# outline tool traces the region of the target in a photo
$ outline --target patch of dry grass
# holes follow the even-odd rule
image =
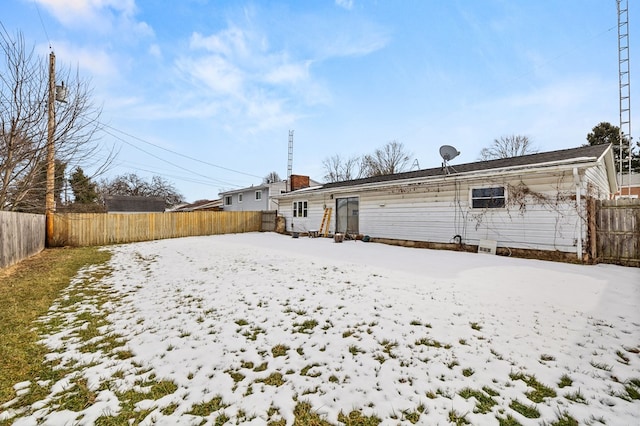
[[[33,326],[35,320],[46,313],[63,288],[68,286],[71,280],[81,268],[93,264],[100,264],[109,260],[111,254],[94,247],[70,248],[48,249],[5,270],[0,270],[0,344],[0,357],[3,365],[0,371],[0,405],[16,397],[13,385],[26,380],[32,380],[40,375],[39,370],[43,364],[45,354],[49,351],[38,343],[39,336]]]

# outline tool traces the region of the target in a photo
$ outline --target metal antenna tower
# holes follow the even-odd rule
[[[288,159],[287,176],[287,180],[290,191],[291,185],[292,166],[293,164],[293,138],[294,130],[290,130],[289,132],[288,149]]]
[[[623,180],[624,154],[625,143],[628,143],[628,189],[630,194],[631,165],[632,149],[630,99],[629,33],[628,12],[628,0],[616,0],[618,17],[618,48],[619,70],[619,121],[620,137],[619,174],[620,194],[622,195]]]

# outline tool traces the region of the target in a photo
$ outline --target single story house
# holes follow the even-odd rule
[[[205,211],[222,211],[222,199],[212,200],[205,200],[199,200],[192,203],[186,203],[175,206],[167,211],[174,212],[182,212]]]
[[[629,198],[636,199],[640,198],[640,174],[633,173],[631,174],[626,174],[618,175],[619,188],[617,193],[615,194],[615,198]]]
[[[165,212],[165,201],[163,197],[131,196],[118,196],[110,195],[104,197],[105,205],[107,213],[150,213]]]
[[[291,175],[289,184],[288,180],[270,183],[265,183],[261,185],[222,192],[219,194],[223,202],[223,209],[226,211],[273,211],[278,210],[278,206],[277,197],[286,192],[308,187],[312,183],[316,183],[307,176],[297,175]]]
[[[366,235],[373,241],[428,247],[463,247],[469,249],[484,242],[494,243],[498,251],[527,255],[527,251],[553,251],[563,257],[582,259],[588,253],[589,199],[610,199],[617,189],[613,152],[610,145],[596,145],[487,161],[482,161],[325,184],[278,195],[279,212],[285,219],[287,232],[303,233],[320,229],[326,211],[330,223],[329,232]]]

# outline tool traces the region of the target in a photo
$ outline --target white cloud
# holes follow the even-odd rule
[[[80,48],[65,42],[54,42],[56,56],[60,66],[67,66],[73,69],[78,66],[82,74],[100,78],[105,77],[111,79],[116,78],[119,73],[117,60],[105,51],[93,48]],[[43,45],[41,50],[45,50]]]
[[[337,57],[364,56],[384,48],[390,42],[390,36],[385,30],[378,28],[367,23],[352,24],[356,27],[339,31],[328,32],[320,39],[316,40],[317,44],[317,54],[319,59],[327,59]]]
[[[189,76],[194,80],[196,87],[203,83],[210,89],[219,94],[238,94],[242,92],[244,79],[243,72],[232,63],[220,56],[214,55],[191,59],[185,59],[179,60],[177,64],[178,68],[183,75]]]
[[[235,20],[229,19],[227,26],[208,33],[194,31],[188,39],[188,50],[182,52],[174,61],[174,78],[176,93],[170,96],[172,103],[171,107],[163,107],[151,112],[154,116],[161,114],[172,116],[208,118],[220,123],[231,123],[249,133],[267,130],[293,123],[296,118],[306,114],[308,108],[324,105],[331,102],[332,96],[324,81],[316,78],[313,73],[313,66],[321,61],[337,57],[366,55],[385,46],[388,41],[387,33],[366,22],[359,22],[352,27],[344,20],[340,25],[346,31],[327,31],[335,24],[327,19],[309,23],[313,28],[297,23],[308,29],[308,37],[289,39],[297,30],[272,33],[264,28],[264,23],[259,22],[264,15],[251,9],[243,9],[243,15]],[[160,56],[160,47],[152,47],[150,52]],[[312,34],[325,34],[321,41]]]
[[[154,43],[150,45],[148,51],[150,55],[156,58],[161,59],[163,55],[161,49],[159,45]]]
[[[71,28],[90,28],[93,32],[106,33],[131,34],[144,37],[154,35],[153,29],[147,23],[135,21],[135,16],[137,9],[134,0],[33,0],[41,5],[48,11],[60,22],[64,25]]]
[[[350,10],[353,8],[353,0],[335,0],[335,4],[345,9]]]
[[[204,49],[210,52],[227,56],[246,56],[249,50],[247,43],[247,37],[244,31],[237,28],[230,28],[215,34],[208,36],[204,36],[199,33],[194,33],[191,38],[189,46],[193,49]]]
[[[298,64],[288,63],[283,64],[272,69],[265,75],[264,80],[269,83],[273,84],[294,83],[300,82],[309,79],[309,67],[310,63],[308,62]]]

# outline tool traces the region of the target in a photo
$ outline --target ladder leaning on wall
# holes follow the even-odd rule
[[[329,233],[331,217],[332,208],[330,207],[324,209],[324,212],[320,227],[320,229],[319,233],[325,237],[327,237]]]

